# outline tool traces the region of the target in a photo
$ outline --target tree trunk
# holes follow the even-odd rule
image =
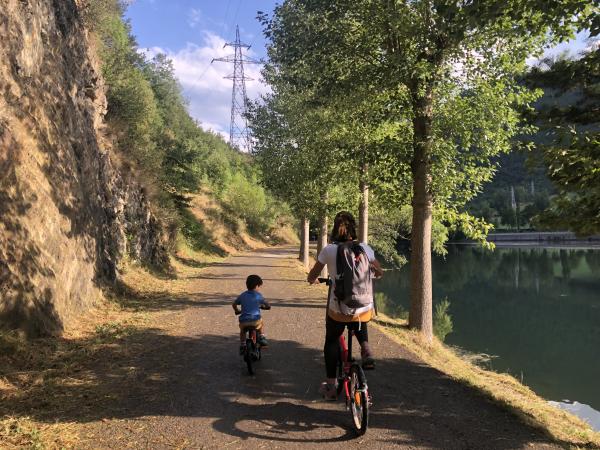
[[[321,251],[328,243],[328,222],[327,213],[323,212],[319,220],[319,234],[317,244],[317,256]],[[321,277],[328,277],[327,267],[325,266],[321,273]]]
[[[301,222],[301,237],[299,257],[300,260],[307,269],[309,266],[309,229],[310,223],[308,218],[303,218]]]
[[[431,189],[431,158],[432,136],[431,130],[433,97],[431,87],[423,94],[413,90],[413,108],[414,112],[413,127],[413,159],[411,165],[413,180],[411,251],[410,263],[411,267],[410,279],[411,283],[410,292],[411,304],[409,318],[409,326],[420,331],[423,336],[427,341],[431,341],[433,334],[432,311],[432,281],[431,258],[431,234],[433,201]]]
[[[360,242],[367,244],[368,242],[369,214],[369,185],[367,180],[368,170],[367,164],[363,164],[360,184],[361,198],[359,209],[359,234],[358,238]]]

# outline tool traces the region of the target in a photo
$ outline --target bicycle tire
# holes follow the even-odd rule
[[[253,348],[254,344],[251,339],[247,339],[246,342],[246,347],[244,355],[244,360],[246,363],[248,371],[250,375],[254,375],[253,360],[252,356]]]
[[[363,369],[357,364],[353,364],[350,369],[350,390],[350,410],[352,417],[352,423],[355,431],[358,435],[362,435],[367,431],[369,420],[369,402],[366,379]]]

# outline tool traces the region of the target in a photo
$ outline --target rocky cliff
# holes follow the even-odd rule
[[[103,123],[106,104],[103,84],[77,2],[73,0],[0,0],[0,327],[22,328],[30,334],[56,334],[77,321],[100,298],[102,285],[117,278],[120,260],[126,255],[153,265],[165,265],[167,258],[161,226],[152,213],[143,190],[132,175],[117,169]]]

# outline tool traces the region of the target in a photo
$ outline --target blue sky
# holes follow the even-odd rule
[[[162,51],[172,59],[177,76],[189,101],[190,114],[201,122],[203,127],[218,132],[228,139],[230,116],[232,82],[223,78],[233,72],[232,64],[217,62],[211,64],[212,59],[231,55],[233,48],[223,48],[224,44],[235,40],[235,26],[239,24],[241,41],[252,46],[246,55],[254,60],[266,57],[265,44],[261,27],[256,19],[257,11],[272,12],[279,0],[129,0],[130,5],[126,14],[131,23],[133,32],[141,49],[152,55]],[[260,65],[247,65],[245,74],[254,80],[246,83],[248,98],[253,99],[269,90],[260,80]],[[566,49],[575,54],[585,48],[585,34],[580,34],[577,40],[548,51],[551,55]]]

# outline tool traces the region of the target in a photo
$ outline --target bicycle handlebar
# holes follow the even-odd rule
[[[330,285],[332,284],[332,281],[330,277],[320,277],[317,279],[319,283],[324,283],[329,286]]]

